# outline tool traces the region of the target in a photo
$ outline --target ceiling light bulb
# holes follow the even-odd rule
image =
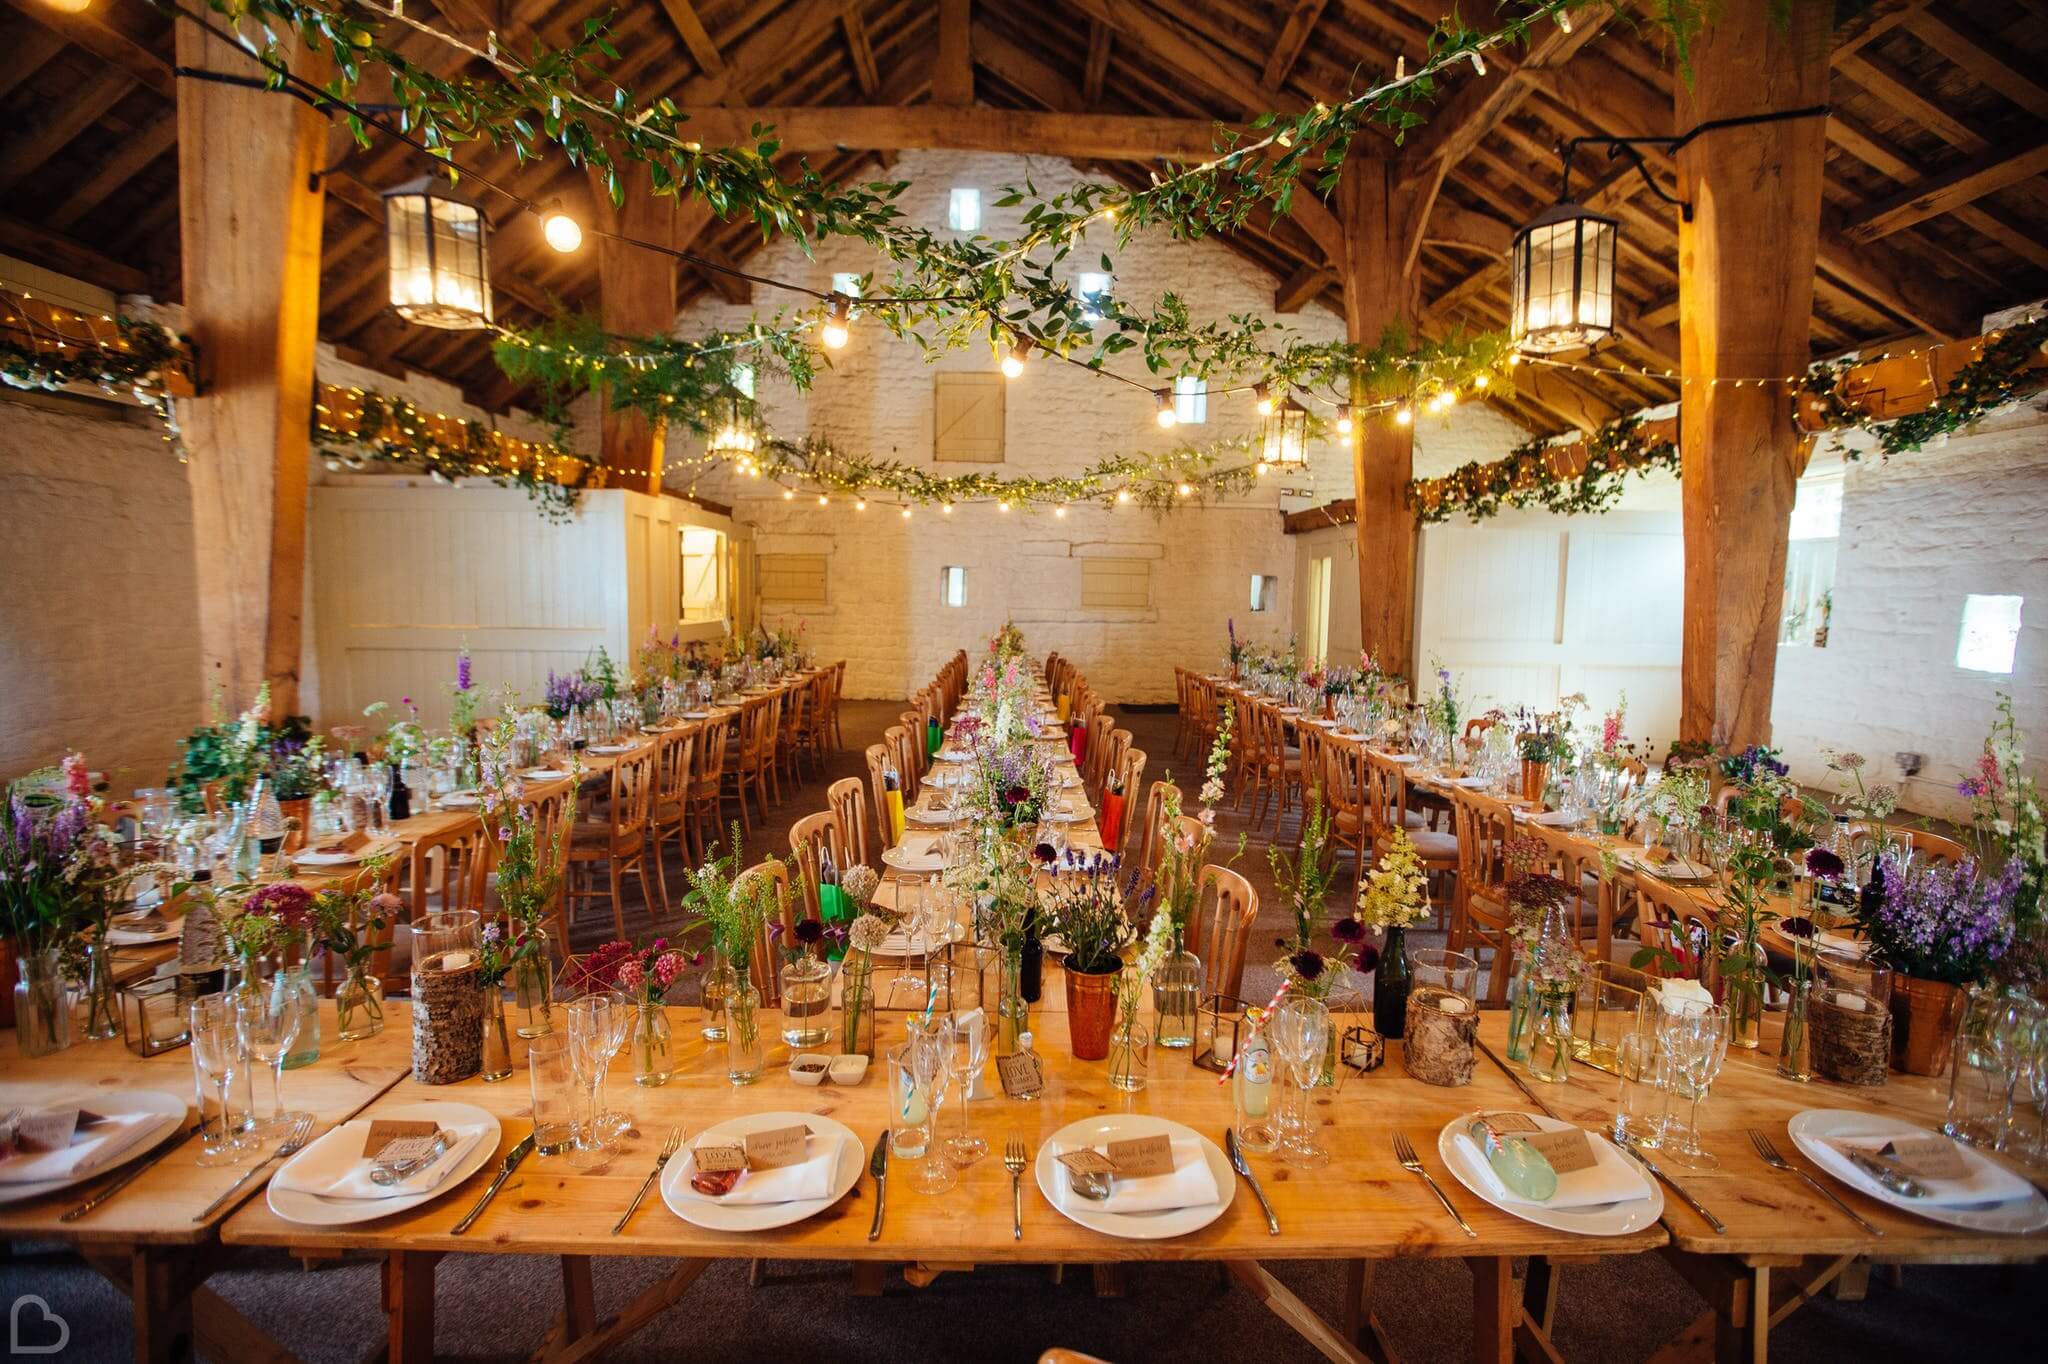
[[[793,489],[785,488],[783,491],[783,496],[785,500],[793,500],[795,495]]]
[[[1010,509],[1010,504],[1008,500],[999,500],[998,506],[999,512],[1007,513]]]
[[[1266,460],[1262,459],[1257,462],[1254,473],[1258,476],[1263,476],[1268,470],[1270,466]]]
[[[1191,484],[1183,482],[1178,485],[1177,491],[1180,496],[1185,497],[1190,496],[1194,491]]]
[[[953,509],[952,503],[943,503],[941,509],[943,514],[950,515]]]
[[[1347,435],[1351,434],[1354,428],[1353,410],[1350,404],[1344,404],[1339,407],[1336,425],[1339,432]]]
[[[1131,495],[1128,489],[1120,489],[1117,494],[1116,501],[1121,504],[1127,504],[1131,499]]]
[[[1262,382],[1254,385],[1256,409],[1261,416],[1271,415],[1274,409],[1274,401],[1268,384]]]
[[[1445,390],[1441,396],[1441,401],[1442,407],[1446,410],[1454,406],[1457,400],[1457,396],[1454,390]]]
[[[574,252],[580,247],[583,234],[579,223],[556,205],[546,211],[542,220],[542,231],[547,244],[557,252],[566,254]]]
[[[901,510],[900,514],[903,519],[910,519],[912,512],[911,508],[906,505]]]
[[[1025,360],[1031,344],[1027,339],[1019,337],[1014,340],[1010,349],[1004,356],[1000,363],[1001,371],[1007,379],[1017,379],[1024,373]]]
[[[1064,504],[1056,507],[1055,513],[1056,517],[1063,518],[1067,515],[1068,509]]]
[[[856,501],[856,510],[864,512],[867,508],[867,503],[864,498]]]
[[[1403,404],[1395,410],[1394,419],[1397,425],[1406,426],[1412,424],[1414,413],[1408,405]]]
[[[1178,420],[1170,390],[1161,389],[1154,392],[1157,404],[1156,419],[1160,428],[1172,428]]]
[[[820,333],[821,342],[827,349],[838,350],[845,346],[849,338],[850,300],[843,294],[834,293],[829,298],[826,318]]]
[[[826,507],[829,503],[829,497],[823,493],[818,496],[818,505]]]

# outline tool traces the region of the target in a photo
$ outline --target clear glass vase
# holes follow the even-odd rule
[[[1514,1061],[1527,1061],[1530,1053],[1533,988],[1526,957],[1524,952],[1517,965],[1506,992],[1506,1003],[1508,1012],[1507,1059]]]
[[[674,1057],[671,1025],[663,1002],[643,1000],[638,1002],[629,1043],[631,1050],[634,1083],[652,1088],[665,1084],[674,1073]]]
[[[1572,1055],[1572,1011],[1575,995],[1571,990],[1546,990],[1536,992],[1532,1007],[1533,1017],[1527,1065],[1531,1077],[1547,1082],[1562,1083],[1569,1079]]]
[[[1729,945],[1722,969],[1725,986],[1725,1002],[1729,1012],[1729,1045],[1754,1050],[1760,1046],[1767,976],[1767,962],[1761,943],[1744,944],[1738,941]]]
[[[104,942],[90,942],[85,945],[86,960],[85,977],[80,1007],[83,1024],[83,1040],[106,1040],[119,1035],[119,1021],[114,992],[110,953]]]
[[[738,982],[738,974],[722,952],[714,948],[702,977],[701,992],[702,1023],[699,1035],[706,1041],[723,1041],[726,1037],[726,1001]]]
[[[1022,981],[1022,954],[1020,949],[1006,947],[1003,951],[999,997],[997,1006],[998,1024],[995,1054],[1000,1057],[1014,1055],[1021,1049],[1021,1036],[1031,1032],[1029,1004],[1024,995]]]
[[[726,1045],[728,1080],[735,1085],[747,1085],[759,1080],[764,1065],[765,1049],[759,1025],[759,994],[748,981],[740,980],[725,994],[723,1003],[724,1039]]]
[[[320,1056],[322,1026],[320,1012],[320,999],[304,957],[300,956],[296,965],[281,967],[270,984],[274,995],[295,1001],[300,1021],[291,1048],[283,1059],[283,1069],[297,1069],[313,1064]]]
[[[18,1054],[25,1057],[47,1056],[71,1045],[72,1013],[62,971],[60,949],[50,948],[22,952],[18,959],[19,977],[14,987],[14,996]]]
[[[384,991],[382,978],[365,968],[353,970],[337,989],[335,999],[338,1038],[343,1041],[363,1040],[379,1034],[385,1026],[384,1009]]]
[[[1808,1013],[1811,981],[1799,979],[1791,983],[1776,1071],[1781,1077],[1798,1082],[1806,1082],[1812,1079],[1812,1042]]]
[[[482,1027],[481,1078],[486,1082],[499,1082],[513,1075],[509,1032],[502,990],[492,988],[481,991],[484,997],[484,1011]]]
[[[1108,1062],[1109,1078],[1112,1088],[1126,1092],[1142,1091],[1148,1082],[1151,1048],[1151,1036],[1145,1024],[1134,1022],[1119,1022],[1110,1039]]]
[[[841,1009],[839,1032],[839,1049],[842,1054],[860,1054],[873,1059],[876,1055],[875,1001],[872,996],[872,963],[867,953],[852,953],[847,960],[847,968],[842,974]]]
[[[787,963],[781,968],[782,1010],[782,1040],[793,1048],[809,1049],[823,1046],[830,1037],[829,1018],[832,970],[831,963],[807,951],[803,956]]]
[[[1169,1049],[1183,1049],[1193,1046],[1203,980],[1203,965],[1198,956],[1178,944],[1155,971],[1152,984],[1155,1019],[1154,1036],[1158,1046]]]
[[[552,998],[553,994],[553,967],[550,938],[545,930],[537,927],[526,931],[525,936],[533,945],[530,954],[520,958],[511,969],[510,978],[515,1034],[526,1040],[553,1032]]]

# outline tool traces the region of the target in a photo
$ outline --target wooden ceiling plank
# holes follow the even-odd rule
[[[1165,157],[1187,160],[1207,157],[1213,148],[1217,125],[1203,120],[986,108],[952,108],[930,104],[910,107],[896,105],[747,107],[690,106],[683,109],[695,134],[708,144],[733,145],[748,143],[754,124],[772,125],[779,145],[788,152],[930,149],[1009,151],[1025,149],[1044,155],[1144,160]]]
[[[9,190],[38,169],[95,122],[136,86],[132,77],[119,67],[104,66],[49,105],[42,116],[10,135],[0,147],[0,193]]]
[[[1261,76],[1262,84],[1269,90],[1277,92],[1284,86],[1311,35],[1327,4],[1327,0],[1295,0],[1269,55]]]
[[[63,231],[91,212],[136,175],[176,146],[177,126],[175,115],[168,112],[152,123],[137,131],[100,162],[93,174],[69,193],[46,219],[49,226]]]
[[[17,23],[4,48],[0,50],[0,98],[4,98],[57,54],[64,47],[64,39],[55,31],[38,25]]]
[[[938,40],[934,53],[932,88],[933,102],[944,106],[963,107],[973,105],[974,99],[972,36],[969,0],[937,0]]]
[[[1841,71],[1874,97],[1960,150],[1970,153],[1982,152],[1990,145],[1986,139],[1923,93],[1914,77],[1875,54],[1860,53],[1836,62]]]
[[[1832,61],[1836,65],[1899,26],[1908,22],[1928,7],[1932,0],[1873,0],[1836,27],[1833,34],[1834,50]]]
[[[1026,95],[1029,99],[1049,110],[1076,113],[1084,112],[1089,106],[1085,94],[1053,66],[985,21],[977,21],[972,28],[972,50],[975,63]]]
[[[2030,143],[1995,148],[1933,176],[1889,198],[1865,206],[1843,230],[1847,240],[1870,242],[1931,218],[1947,214],[1997,190],[2048,171],[2048,136],[2037,135]]]
[[[1971,307],[1924,273],[1915,263],[1883,242],[1855,243],[1844,238],[1839,216],[1824,208],[1817,262],[1821,271],[1889,313],[1944,340],[1975,333],[1977,320]]]
[[[1137,46],[1227,99],[1234,111],[1249,115],[1267,111],[1275,106],[1270,93],[1261,85],[1258,72],[1233,54],[1226,53],[1190,33],[1187,26],[1172,21],[1134,0],[1068,0],[1069,5],[1128,39]],[[1303,106],[1301,101],[1280,101],[1281,112],[1291,112]]]
[[[1093,108],[1100,104],[1113,46],[1113,29],[1098,19],[1090,19],[1088,29],[1088,43],[1084,67],[1083,91],[1085,107]]]
[[[857,9],[850,9],[842,16],[842,25],[859,86],[865,98],[872,100],[880,87],[881,81],[873,47],[865,24]]]
[[[56,271],[100,286],[118,294],[149,292],[151,280],[144,271],[115,259],[64,234],[0,212],[0,250]]]
[[[725,59],[701,20],[690,0],[661,0],[661,4],[677,34],[703,74],[718,75],[726,69]]]
[[[744,98],[767,78],[810,53],[825,33],[841,24],[843,15],[854,6],[855,0],[800,0],[779,10],[732,49],[722,73],[700,73],[686,81],[672,94],[678,104],[709,104],[733,98]]]
[[[1923,164],[1901,153],[1876,132],[1849,115],[1836,111],[1829,119],[1829,139],[1859,161],[1906,185],[1927,178],[1930,173]],[[2041,240],[2038,233],[2011,221],[1987,206],[1980,203],[1958,207],[1951,216],[2039,268],[2048,269],[2048,244]],[[1969,259],[1944,250],[1946,258],[1965,270],[1982,271]]]
[[[1274,312],[1284,314],[1297,313],[1337,280],[1336,272],[1319,266],[1303,265],[1294,270],[1275,290]]]
[[[1911,19],[1910,27],[1915,36],[1986,86],[2038,118],[2048,118],[2048,88],[2010,63],[1998,51],[2004,46],[1996,36],[1984,32],[1959,15],[1924,12]]]
[[[13,7],[71,43],[124,70],[164,98],[175,100],[175,82],[169,62],[146,46],[114,28],[95,12],[65,12],[39,0],[7,0]]]

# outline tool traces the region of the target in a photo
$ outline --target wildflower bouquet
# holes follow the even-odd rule
[[[1429,916],[1429,897],[1427,875],[1415,846],[1405,829],[1395,828],[1392,832],[1389,847],[1359,891],[1354,919],[1364,928],[1383,929],[1412,926]]]
[[[1135,869],[1120,878],[1114,860],[1105,855],[1089,865],[1080,875],[1061,877],[1043,899],[1039,920],[1047,932],[1060,935],[1068,948],[1066,970],[1099,976],[1122,967],[1122,950],[1133,938],[1132,916],[1143,912],[1155,896],[1152,887],[1139,891]]]
[[[2021,870],[2014,905],[2016,930],[2032,950],[2044,920],[2044,892],[2048,892],[2048,825],[2037,783],[2025,770],[2024,742],[2009,694],[1999,694],[1998,713],[1975,768],[1957,784],[1958,793],[1971,801],[1971,824],[1980,862],[1993,867],[2017,862]]]
[[[1844,775],[1846,779],[1837,792],[1840,808],[1854,819],[1868,821],[1881,846],[1889,842],[1885,821],[1897,808],[1899,793],[1894,787],[1884,784],[1867,784],[1862,774],[1868,760],[1861,753],[1828,751],[1826,755],[1828,769]]]
[[[1885,893],[1861,912],[1861,926],[1888,965],[1907,976],[1957,985],[1970,985],[1986,978],[2015,941],[2015,904],[2026,870],[2018,859],[2008,860],[2001,871],[1992,875],[1972,857],[1952,864],[1911,864],[1899,849],[1889,849],[1880,855]]]
[[[550,718],[559,720],[596,704],[599,694],[597,688],[580,671],[559,675],[550,670],[545,687],[543,708]]]
[[[1450,669],[1433,659],[1432,665],[1437,681],[1436,695],[1423,703],[1424,711],[1433,725],[1447,735],[1456,736],[1462,709],[1462,704]]]
[[[1276,848],[1269,849],[1269,860],[1277,885],[1294,913],[1295,927],[1292,937],[1275,940],[1284,954],[1274,966],[1293,992],[1324,1001],[1337,987],[1356,953],[1361,969],[1369,971],[1378,963],[1377,949],[1365,943],[1365,926],[1354,913],[1341,914],[1330,927],[1336,945],[1328,954],[1314,947],[1314,936],[1324,916],[1335,873],[1328,845],[1330,818],[1322,804],[1319,788],[1311,788],[1300,844],[1292,858]]]
[[[9,787],[7,818],[0,822],[0,929],[24,956],[62,946],[76,935],[103,935],[107,920],[122,896],[129,875],[119,867],[110,833],[96,821],[83,762],[71,754],[64,766],[66,785],[62,797],[29,793],[33,777]]]
[[[419,721],[418,707],[410,696],[403,696],[399,704],[404,712],[389,722],[381,736],[370,743],[369,750],[371,757],[403,768],[424,752],[426,744],[425,731]],[[377,701],[364,708],[363,714],[367,719],[380,720],[387,715],[396,713],[390,703]]]

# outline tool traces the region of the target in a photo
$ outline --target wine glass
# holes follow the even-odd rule
[[[611,996],[611,1008],[609,1012],[606,1055],[607,1069],[610,1060],[621,1048],[632,1027],[637,1011],[629,996],[621,991],[612,991]],[[607,1137],[614,1140],[621,1139],[632,1129],[633,1121],[630,1112],[606,1107],[600,1110],[598,1116],[599,1127]],[[601,1084],[600,1093],[605,1094]]]
[[[1667,1127],[1666,1157],[1681,1167],[1700,1170],[1717,1168],[1718,1159],[1699,1145],[1698,1108],[1722,1068],[1729,1042],[1729,1009],[1723,1004],[1692,1012],[1663,1017],[1659,1036],[1665,1051],[1668,1078],[1677,1097],[1690,1101],[1686,1124],[1674,1134]]]
[[[933,1139],[926,1143],[924,1158],[912,1169],[911,1186],[922,1194],[937,1196],[951,1191],[958,1183],[950,1162],[944,1157],[937,1135],[941,1126],[941,1114],[951,1072],[954,1028],[951,1016],[937,1015],[927,1020],[911,1019],[908,1028],[910,1038],[912,1078],[916,1094],[921,1097]]]
[[[233,1003],[225,996],[215,995],[196,999],[190,1006],[190,1034],[202,1129],[202,1153],[197,1162],[202,1168],[241,1163],[255,1148],[255,1143],[245,1135],[248,1112],[233,1108],[229,1091],[238,1077],[247,1080]],[[218,1111],[216,1122],[206,1123],[207,1088],[212,1088]]]
[[[946,1141],[947,1154],[956,1166],[967,1167],[987,1154],[987,1141],[971,1133],[969,1108],[973,1088],[984,1068],[988,1050],[988,1033],[985,1016],[978,1013],[966,1020],[966,1026],[956,1015],[951,1030],[952,1044],[947,1053],[949,1075],[958,1092],[961,1121],[959,1133]]]
[[[572,1063],[582,1090],[582,1103],[575,1123],[570,1162],[579,1168],[594,1168],[608,1161],[617,1142],[604,1121],[604,1078],[618,1044],[614,1039],[614,1012],[623,1012],[612,992],[597,990],[569,1001],[565,1013]]]
[[[1327,1005],[1308,997],[1293,997],[1284,1001],[1275,1013],[1272,1040],[1274,1049],[1285,1065],[1296,1094],[1295,1112],[1280,1134],[1280,1151],[1286,1163],[1302,1168],[1319,1168],[1328,1164],[1331,1155],[1315,1139],[1308,1095],[1324,1058],[1331,1026]]]
[[[287,977],[281,972],[270,986],[246,992],[235,996],[235,1025],[241,1047],[252,1063],[261,1063],[273,1078],[271,1115],[259,1121],[252,1130],[259,1138],[286,1132],[302,1119],[310,1121],[308,1113],[284,1110],[281,1094],[281,1075],[284,1060],[299,1033],[303,1015],[297,991],[287,988]]]

